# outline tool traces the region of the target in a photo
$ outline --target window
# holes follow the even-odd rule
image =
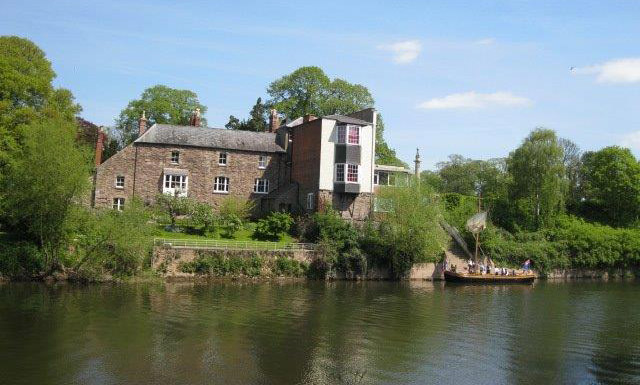
[[[219,160],[218,164],[226,166],[227,164],[227,160],[228,156],[227,156],[228,154],[223,152],[219,154]]]
[[[214,177],[214,192],[221,193],[228,193],[229,191],[229,178],[224,176]]]
[[[351,164],[347,164],[347,182],[357,183],[358,181],[358,165]]]
[[[337,142],[343,144],[359,145],[360,133],[360,127],[353,125],[342,125],[337,127]]]
[[[308,193],[307,196],[307,210],[313,210],[314,208],[314,193]]]
[[[267,164],[267,156],[260,155],[259,157],[258,164],[258,168],[261,169],[265,169]]]
[[[171,154],[171,163],[178,164],[179,162],[179,151],[172,151]]]
[[[258,178],[260,179],[255,179],[254,192],[264,194],[268,193],[269,189],[269,181],[266,179],[262,179]]]
[[[168,194],[182,196],[187,196],[187,175],[181,175],[165,174],[164,179],[163,193]]]
[[[358,174],[359,166],[356,164],[335,164],[335,182],[358,183]]]
[[[338,182],[344,182],[345,180],[345,165],[343,164],[336,164],[336,170],[335,181]]]
[[[347,126],[338,126],[338,143],[346,143],[346,134]]]
[[[121,211],[123,210],[125,201],[125,198],[114,198],[113,201],[113,206],[112,206],[114,210]]]
[[[124,176],[116,176],[115,187],[120,189],[124,188],[125,178]]]
[[[376,170],[376,172],[374,172],[374,177],[373,181],[374,185],[379,185],[379,174]]]
[[[361,127],[355,126],[349,126],[348,144],[357,145],[359,144],[359,128]]]

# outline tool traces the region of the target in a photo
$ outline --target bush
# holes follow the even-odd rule
[[[180,268],[181,272],[220,277],[228,276],[233,277],[245,276],[243,277],[258,277],[264,274],[268,275],[292,277],[301,277],[306,275],[308,270],[308,265],[304,263],[285,256],[280,256],[274,259],[266,259],[256,254],[249,257],[227,255],[219,252],[201,252],[193,261],[180,264]]]
[[[12,242],[0,243],[0,273],[14,279],[25,279],[42,273],[45,268],[45,257],[35,244],[22,241]]]
[[[200,233],[205,236],[210,236],[217,231],[216,230],[219,225],[220,219],[214,212],[211,206],[205,203],[196,202],[193,206],[191,211],[190,220],[190,225],[194,228],[200,228]]]
[[[220,222],[220,226],[222,230],[222,236],[225,238],[234,238],[236,233],[242,228],[243,224],[242,220],[238,216],[234,214],[227,214],[221,217]]]
[[[293,220],[289,213],[282,212],[273,212],[265,218],[258,221],[253,236],[258,239],[278,241],[283,233],[287,233],[290,229],[293,223]]]

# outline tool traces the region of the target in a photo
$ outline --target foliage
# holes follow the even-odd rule
[[[233,196],[227,196],[221,203],[219,209],[219,214],[222,218],[232,215],[234,215],[242,221],[247,220],[251,214],[254,208],[255,204],[253,201],[248,200]]]
[[[263,103],[261,98],[259,97],[251,110],[249,119],[245,120],[240,120],[232,115],[229,118],[229,122],[224,126],[228,129],[241,130],[259,132],[265,132],[268,128],[268,124],[266,119],[267,113],[267,106]]]
[[[24,142],[22,152],[8,168],[2,188],[2,208],[13,231],[24,234],[25,238],[40,246],[45,256],[45,266],[48,272],[58,266],[60,254],[70,235],[70,228],[74,207],[79,204],[88,186],[90,164],[87,153],[78,148],[75,140],[76,132],[75,124],[59,118],[33,122],[24,128]]]
[[[106,209],[93,212],[83,209],[77,225],[75,246],[76,260],[71,267],[80,274],[87,276],[95,276],[105,271],[119,275],[129,275],[140,271],[150,251],[149,235],[151,234],[151,227],[149,223],[150,214],[140,201],[134,199],[127,203],[122,211]]]
[[[628,226],[637,221],[640,214],[640,165],[629,149],[625,149],[615,146],[610,146],[597,151],[585,153],[582,160],[582,183],[581,187],[584,199],[585,214],[592,218],[598,219],[615,226]]]
[[[323,266],[314,266],[315,270],[320,272],[320,275],[326,275],[333,276],[337,271],[345,273],[349,277],[365,274],[367,267],[366,259],[359,246],[359,236],[357,231],[350,223],[343,220],[337,212],[330,209],[325,211],[319,212],[313,214],[311,223],[308,227],[304,237],[309,242],[318,244],[317,250],[321,257],[317,263]]]
[[[218,215],[214,212],[211,206],[205,203],[195,202],[191,208],[190,219],[192,227],[200,227],[203,235],[208,236],[215,233],[216,229],[219,225],[220,220]]]
[[[42,50],[29,40],[14,36],[0,36],[0,179],[7,172],[2,169],[18,155],[22,148],[26,126],[42,119],[51,119],[72,121],[74,116],[81,110],[80,106],[74,103],[73,95],[67,89],[57,89],[53,87],[52,82],[56,75]]]
[[[236,233],[241,229],[243,225],[243,221],[235,214],[231,213],[231,214],[222,215],[220,219],[220,226],[222,230],[222,236],[225,238],[234,238]]]
[[[248,277],[271,276],[298,277],[302,277],[306,275],[308,268],[307,264],[286,256],[278,256],[275,258],[265,258],[255,253],[249,257],[241,256],[235,256],[220,252],[201,252],[193,261],[180,264],[180,268],[181,272],[220,277],[230,276],[235,277],[243,276]]]
[[[19,278],[24,279],[39,275],[45,270],[45,258],[42,252],[33,242],[23,241],[9,241],[7,242],[0,242],[0,275],[4,275],[13,278]]]
[[[442,217],[442,211],[441,204],[431,188],[427,185],[423,185],[415,181],[405,188],[386,187],[380,190],[379,199],[385,199],[390,205],[389,211],[382,216],[377,232],[379,239],[379,250],[366,250],[377,256],[378,260],[387,259],[396,277],[402,277],[410,270],[414,263],[421,262],[434,262],[440,259],[447,238],[440,224]]]
[[[168,194],[158,194],[156,197],[156,206],[160,211],[168,216],[170,220],[170,225],[171,229],[176,229],[176,220],[178,216],[190,214],[195,203],[195,201],[190,198],[180,195],[177,190],[174,195]]]
[[[567,188],[563,158],[563,151],[554,132],[546,129],[536,129],[526,138],[521,146],[511,153],[507,161],[508,171],[512,179],[510,186],[510,197],[516,210],[514,220],[525,228],[538,229],[550,224],[554,217],[564,211],[564,204]]]
[[[377,112],[376,125],[376,132],[375,155],[375,164],[407,167],[407,164],[398,158],[394,149],[389,146],[384,138],[385,125],[381,114]]]
[[[282,234],[289,231],[293,223],[293,219],[289,213],[283,212],[272,212],[265,218],[259,220],[254,232],[254,237],[258,239],[267,240],[279,240]]]
[[[563,161],[568,188],[567,199],[567,205],[569,209],[576,209],[580,202],[580,190],[579,192],[582,162],[579,148],[575,143],[568,139],[564,138],[559,138],[558,141],[563,150]]]
[[[126,108],[123,109],[115,123],[115,132],[122,148],[127,145],[137,138],[140,118],[144,110],[147,120],[148,127],[157,123],[162,124],[188,125],[192,115],[196,108],[200,109],[201,114],[206,113],[207,107],[201,104],[196,93],[192,91],[175,89],[162,85],[156,85],[143,91],[140,99],[135,99],[129,102]],[[206,127],[206,119],[202,116],[201,124]]]

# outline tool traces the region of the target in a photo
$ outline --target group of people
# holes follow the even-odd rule
[[[509,269],[505,267],[496,267],[490,259],[486,265],[481,263],[477,263],[470,258],[467,262],[467,269],[470,274],[483,274],[505,275],[516,275],[516,269]],[[530,259],[524,262],[522,270],[524,274],[528,273],[530,266]],[[445,271],[449,269],[449,265],[446,259],[443,266]],[[455,266],[452,266],[452,271],[455,271]]]

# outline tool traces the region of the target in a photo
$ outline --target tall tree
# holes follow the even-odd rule
[[[364,85],[350,83],[345,80],[337,78],[332,81],[321,68],[313,66],[299,68],[293,72],[274,81],[268,86],[267,91],[270,97],[267,103],[270,107],[275,108],[288,119],[294,119],[309,114],[320,116],[335,114],[348,114],[365,108],[374,107],[374,100],[368,89]],[[384,138],[384,125],[381,115],[378,113],[376,132],[376,162],[383,164],[406,165],[397,158],[394,150],[389,147]]]
[[[56,75],[42,50],[30,40],[14,36],[0,36],[0,176],[3,174],[1,168],[9,162],[16,151],[20,151],[23,140],[23,127],[38,119],[45,117],[60,117],[71,122],[80,109],[80,105],[75,104],[73,96],[69,90],[53,87],[52,82]]]
[[[23,149],[14,161],[9,165],[2,187],[2,197],[1,204],[12,230],[28,238],[40,246],[46,257],[46,266],[50,270],[55,268],[68,236],[74,207],[81,202],[89,182],[90,168],[90,155],[76,140],[76,124],[59,117],[55,119],[47,119],[36,121],[25,127],[23,131],[24,139]]]
[[[580,200],[579,185],[580,181],[579,181],[581,165],[581,157],[580,148],[575,143],[568,139],[560,138],[558,141],[563,150],[563,162],[568,186],[567,203],[568,208],[575,209],[579,204]]]
[[[267,113],[267,106],[262,102],[262,98],[259,97],[251,110],[249,119],[242,121],[232,115],[229,118],[229,122],[224,126],[228,129],[241,130],[259,132],[265,132],[268,128],[268,124],[266,119]]]
[[[127,145],[136,139],[138,131],[138,122],[144,110],[150,127],[154,123],[164,124],[188,125],[191,117],[196,108],[200,109],[201,114],[206,113],[207,107],[201,104],[196,93],[192,91],[175,89],[162,85],[156,85],[145,90],[141,95],[140,99],[136,99],[129,102],[126,108],[122,110],[115,124],[115,132],[122,147]],[[202,116],[201,124],[206,127],[206,119]]]
[[[454,154],[449,156],[449,161],[441,162],[437,163],[438,173],[441,179],[441,188],[442,192],[450,192],[465,195],[474,195],[481,194],[482,196],[495,195],[503,192],[506,185],[506,168],[504,163],[504,159],[476,160],[466,158],[461,155]]]
[[[621,226],[630,225],[639,219],[640,211],[640,165],[629,149],[616,146],[610,146],[594,152],[588,152],[583,155],[582,178],[582,184],[581,189],[583,193],[584,203],[588,211],[587,215],[593,218],[602,219],[615,226]]]
[[[539,228],[549,223],[553,217],[564,210],[566,187],[565,170],[563,162],[563,150],[554,131],[546,129],[538,128],[530,133],[521,146],[512,152],[507,161],[507,167],[512,180],[510,191],[511,198],[520,212],[518,217],[525,218],[522,225],[532,228]]]

